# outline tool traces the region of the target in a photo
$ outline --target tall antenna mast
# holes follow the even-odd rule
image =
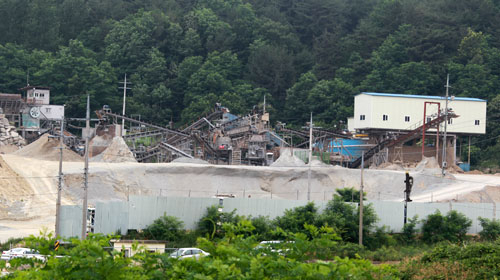
[[[126,106],[126,97],[127,89],[131,89],[126,86],[129,84],[131,84],[127,82],[127,74],[125,73],[123,85],[123,87],[118,87],[121,89],[123,89],[123,106],[122,115],[125,116]],[[123,117],[122,120],[122,124],[120,132],[120,136],[123,136],[125,119]]]

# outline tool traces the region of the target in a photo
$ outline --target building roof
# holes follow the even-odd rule
[[[437,96],[415,95],[402,94],[386,93],[365,92],[363,92],[359,94],[362,94],[374,96],[397,97],[408,98],[432,99],[439,100],[446,100],[446,98],[445,97]],[[482,102],[486,102],[486,100],[481,99],[477,98],[459,97],[454,97],[455,102],[456,101],[471,101]]]
[[[22,98],[21,94],[16,94],[4,93],[0,93],[0,99],[17,100],[21,100]]]
[[[21,88],[18,90],[25,91],[31,89],[37,89],[48,90],[52,89],[50,87],[42,86],[28,86]]]

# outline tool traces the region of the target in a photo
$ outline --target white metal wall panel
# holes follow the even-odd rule
[[[119,230],[124,234],[127,229],[143,229],[164,214],[177,217],[184,223],[186,229],[195,229],[198,221],[205,214],[208,207],[219,204],[219,198],[160,197],[144,196],[130,196],[130,201],[96,203],[95,233],[112,234]],[[478,218],[482,217],[490,219],[500,217],[500,208],[496,207],[490,203],[422,203],[410,202],[408,206],[408,219],[418,215],[420,221],[438,210],[445,216],[452,209],[464,214],[471,219],[473,223],[468,233],[479,233],[481,229]],[[238,215],[257,217],[258,216],[267,216],[272,219],[283,214],[285,210],[305,205],[309,201],[301,200],[263,199],[227,198],[223,200],[223,212],[229,212],[235,209]],[[399,232],[403,229],[404,207],[404,202],[378,201],[367,201],[365,205],[371,205],[379,218],[377,226],[387,226],[392,232]],[[81,206],[62,206],[61,217],[61,233],[63,237],[79,236],[81,232]],[[327,201],[314,201],[321,213],[327,205]]]
[[[440,108],[444,110],[446,101],[445,99],[425,98],[421,96],[412,97],[383,95],[370,95],[370,93],[361,93],[355,97],[354,114],[354,129],[361,129],[372,128],[377,129],[408,130],[416,128],[416,124],[423,121],[424,105],[425,102],[435,102],[440,103]],[[477,101],[461,100],[455,97],[455,100],[449,102],[448,107],[452,109],[459,117],[452,120],[447,127],[447,131],[451,133],[484,134],[486,127],[486,101]],[[427,105],[427,116],[437,113],[437,105]],[[360,115],[366,115],[364,122],[360,120]],[[410,116],[410,122],[405,122],[405,116]],[[387,115],[388,119],[384,121],[382,115]],[[474,124],[479,120],[479,125]]]
[[[60,229],[60,235],[67,238],[72,237],[80,237],[81,233],[82,219],[82,207],[74,205],[61,205]]]

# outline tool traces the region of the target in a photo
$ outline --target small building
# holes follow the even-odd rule
[[[427,102],[426,117],[427,119],[438,112],[438,103],[440,108],[444,111],[446,101],[445,97],[396,94],[364,92],[355,96],[354,109],[354,118],[351,119],[352,124],[351,128],[359,132],[372,132],[375,130],[403,130],[410,131],[417,124],[422,124],[424,116],[424,106]],[[487,104],[486,100],[474,98],[456,97],[449,98],[448,107],[460,117],[448,121],[447,130],[449,133],[469,135],[476,134],[485,134],[486,130],[486,108]]]
[[[368,138],[373,148],[388,139],[396,139],[406,134],[405,140],[400,142],[396,145],[390,146],[385,145],[373,159],[372,163],[378,164],[382,162],[418,162],[424,157],[436,157],[439,163],[443,162],[442,155],[444,123],[444,118],[437,122],[439,117],[444,115],[446,104],[446,97],[432,96],[364,92],[355,96],[354,105],[354,117],[348,119],[348,128],[352,133]],[[486,134],[486,123],[487,101],[482,99],[475,98],[457,97],[448,97],[448,110],[457,116],[448,118],[446,126],[447,135],[446,164],[458,164],[456,154],[460,155],[461,145],[457,146],[457,138],[467,136]],[[417,131],[425,122],[426,125],[431,123],[435,124],[433,128]]]
[[[21,89],[22,91],[26,91],[26,104],[39,105],[46,105],[50,104],[50,89],[49,87],[45,87],[37,86],[39,87],[32,86],[28,86]]]
[[[165,241],[149,240],[119,240],[113,239],[109,241],[112,243],[113,250],[123,252],[125,257],[130,257],[140,252],[147,251],[153,253],[161,253],[161,254],[165,253]],[[134,244],[137,244],[138,246],[136,250],[134,250]]]

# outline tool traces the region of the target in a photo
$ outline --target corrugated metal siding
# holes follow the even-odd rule
[[[164,214],[177,217],[183,221],[186,229],[195,229],[198,221],[206,213],[206,209],[212,205],[219,205],[219,198],[211,198],[167,197],[138,196],[130,196],[130,201],[109,202],[96,204],[95,233],[113,234],[119,231],[124,235],[128,229],[143,229]],[[482,230],[478,218],[482,217],[490,219],[499,217],[499,208],[490,203],[420,203],[410,202],[408,206],[408,219],[418,215],[420,220],[439,210],[443,215],[454,209],[474,221],[468,232],[475,234]],[[307,204],[305,200],[259,199],[235,198],[225,198],[223,202],[223,212],[229,212],[235,209],[237,214],[251,217],[266,216],[272,219],[283,214],[286,209],[290,209]],[[392,232],[401,232],[403,227],[404,211],[404,202],[376,201],[367,201],[365,205],[371,205],[379,218],[376,226],[387,226]],[[81,206],[61,206],[61,233],[63,237],[79,236],[81,232]],[[327,205],[327,201],[314,201],[320,212],[324,210]]]
[[[63,237],[78,237],[81,235],[82,215],[82,206],[66,205],[61,205],[60,229],[60,235]]]

